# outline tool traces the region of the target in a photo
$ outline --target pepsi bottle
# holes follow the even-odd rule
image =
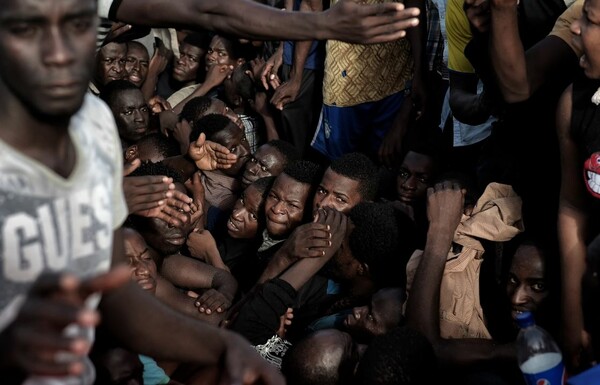
[[[519,366],[525,378],[527,385],[563,385],[566,383],[565,370],[561,352],[553,338],[543,329],[535,324],[533,316],[531,312],[524,312],[516,316],[517,324],[521,329],[517,338],[517,358]]]

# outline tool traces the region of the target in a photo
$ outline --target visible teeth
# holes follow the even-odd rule
[[[588,170],[587,173],[588,178],[587,182],[588,186],[594,193],[599,194],[600,194],[600,174],[595,173]]]

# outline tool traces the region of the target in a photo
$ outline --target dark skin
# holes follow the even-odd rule
[[[416,272],[407,305],[406,317],[407,325],[424,334],[432,344],[441,365],[459,366],[470,365],[491,360],[512,361],[516,364],[516,350],[513,344],[500,345],[491,340],[481,339],[444,339],[440,337],[439,315],[440,285],[446,263],[448,250],[450,250],[454,234],[462,216],[464,203],[464,192],[455,184],[445,182],[428,190],[428,205],[429,229],[423,257]]]
[[[196,29],[200,26],[205,29],[222,31],[226,33],[251,39],[280,40],[319,40],[334,39],[357,43],[376,43],[395,40],[406,35],[406,29],[418,25],[419,10],[415,8],[404,9],[401,3],[386,3],[366,6],[343,0],[323,13],[301,13],[286,12],[248,0],[237,0],[226,4],[216,0],[204,0],[200,2],[192,0],[181,1],[175,4],[161,0],[125,0],[117,11],[117,19],[132,24],[156,26],[176,25]],[[332,24],[327,20],[337,20]]]
[[[258,148],[254,154],[250,155],[250,158],[245,165],[241,183],[246,186],[261,178],[272,176],[278,176],[283,171],[284,165],[284,155],[279,152],[279,150],[267,144],[264,144]]]
[[[264,380],[267,384],[283,384],[283,378],[256,355],[243,339],[231,333],[205,325],[170,310],[129,281],[129,269],[117,267],[125,264],[122,233],[120,228],[113,233],[112,261],[113,271],[84,281],[62,272],[42,274],[26,296],[15,321],[0,333],[0,369],[3,379],[22,381],[25,375],[78,375],[84,371],[82,360],[89,349],[89,342],[63,335],[65,325],[75,323],[86,328],[98,325],[100,312],[108,329],[129,349],[151,356],[178,361],[193,361],[205,365],[221,365],[223,377],[235,382],[248,384]],[[7,0],[0,11],[0,51],[5,59],[0,65],[0,94],[5,102],[2,107],[0,138],[21,153],[44,164],[60,177],[70,176],[74,166],[73,147],[68,131],[69,119],[81,106],[93,68],[97,19],[95,2],[91,0]],[[98,311],[85,309],[84,300],[94,292],[105,293]],[[54,358],[57,352],[75,353],[67,362],[57,362]],[[48,86],[39,81],[66,81]],[[202,344],[190,342],[202,340]]]
[[[267,197],[265,205],[265,212],[267,220],[267,229],[270,235],[274,237],[284,237],[291,233],[295,227],[299,225],[303,219],[305,207],[311,188],[310,184],[300,183],[283,172],[275,181]]]
[[[363,201],[363,197],[360,193],[360,181],[349,178],[337,173],[330,168],[328,168],[323,176],[320,184],[316,191],[313,203],[313,209],[315,212],[318,208],[325,207],[329,207],[346,214],[357,204]]]
[[[363,201],[362,197],[359,191],[359,182],[336,173],[328,167],[313,198],[313,212],[316,218],[311,222],[297,227],[270,261],[258,282],[263,282],[278,275],[298,259],[319,257],[325,254],[327,248],[331,247],[331,230],[319,223],[317,214],[320,208],[329,208],[347,214],[355,205]]]
[[[397,184],[397,190],[399,199],[404,203],[413,205],[416,201],[422,200],[424,197],[434,171],[434,167],[433,160],[429,156],[412,151],[409,151],[405,157],[398,171]]]

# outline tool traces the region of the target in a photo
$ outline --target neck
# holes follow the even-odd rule
[[[0,139],[16,150],[33,159],[48,166],[60,175],[67,176],[73,168],[74,162],[74,149],[68,131],[70,117],[58,118],[50,118],[35,114],[14,99],[5,101],[0,107]]]

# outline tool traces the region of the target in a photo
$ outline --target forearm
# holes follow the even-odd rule
[[[290,266],[299,259],[294,257],[286,250],[285,243],[284,246],[280,248],[269,262],[267,266],[259,278],[258,283],[263,283],[278,276]]]
[[[141,290],[135,284],[131,283],[104,296],[100,306],[104,321],[111,331],[128,349],[157,359],[181,362],[193,362],[205,365],[216,365],[225,352],[231,336],[225,331],[200,322],[177,312]],[[190,302],[190,307],[194,308],[193,303]]]
[[[558,224],[561,261],[562,300],[563,320],[566,326],[573,330],[583,330],[583,318],[581,300],[581,283],[586,267],[586,261],[585,224],[587,221],[586,215],[580,210],[561,202],[559,209],[559,217]]]
[[[299,41],[294,44],[293,64],[290,73],[290,81],[301,82],[305,64],[311,48],[314,41],[310,40],[306,41]],[[319,12],[323,10],[323,5],[321,0],[303,0],[300,4],[299,11],[312,12]]]
[[[118,20],[133,24],[161,27],[174,27],[196,29],[200,26],[205,29],[214,30],[238,36],[255,39],[277,40],[282,38],[296,40],[307,40],[313,38],[316,32],[319,39],[327,38],[327,27],[323,17],[304,13],[283,11],[249,0],[234,0],[230,1],[212,0],[180,0],[176,3],[159,0],[123,0],[116,15]],[[248,15],[252,15],[251,22],[248,22]],[[285,25],[285,29],[280,28]]]
[[[141,88],[142,94],[143,94],[146,101],[150,100],[154,95],[158,81],[158,78],[159,74],[154,72],[155,71],[149,71],[149,72],[146,79],[142,85]]]
[[[173,112],[179,115],[188,101],[197,97],[203,96],[207,94],[213,87],[213,86],[205,82],[198,87],[188,96],[175,106],[173,106]]]
[[[491,61],[498,79],[497,83],[506,101],[510,103],[526,100],[530,97],[531,93],[530,80],[528,76],[526,56],[519,34],[517,14],[517,0],[513,5],[503,7],[499,6],[495,6],[493,1],[491,1],[491,40],[490,49]]]
[[[407,320],[407,325],[421,332],[435,345],[435,342],[440,340],[439,314],[440,294],[440,290],[441,282],[447,258],[447,254],[450,249],[453,237],[453,230],[441,228],[432,223],[428,232],[426,245],[411,288],[406,312]]]
[[[450,89],[450,105],[453,117],[464,124],[475,125],[481,124],[489,119],[491,112],[491,106],[485,101],[484,94],[468,93],[460,89],[451,88]]]
[[[332,253],[328,253],[325,256],[316,258],[303,258],[294,264],[282,274],[280,278],[288,283],[297,291],[299,291],[305,283],[309,281],[332,257]]]
[[[279,139],[279,135],[277,129],[276,123],[272,115],[261,115],[263,119],[263,121],[265,125],[265,129],[267,137],[267,141],[275,140]]]
[[[424,81],[425,65],[425,53],[424,46],[426,29],[427,24],[425,8],[425,4],[423,0],[406,0],[404,5],[408,8],[415,7],[420,9],[419,21],[419,25],[413,28],[407,29],[406,33],[406,37],[410,43],[412,55],[414,63],[414,68],[413,81]]]
[[[229,301],[233,301],[237,292],[238,284],[235,278],[229,273],[221,269],[217,269],[219,270],[214,274],[212,282],[212,288],[216,290],[225,296]]]

